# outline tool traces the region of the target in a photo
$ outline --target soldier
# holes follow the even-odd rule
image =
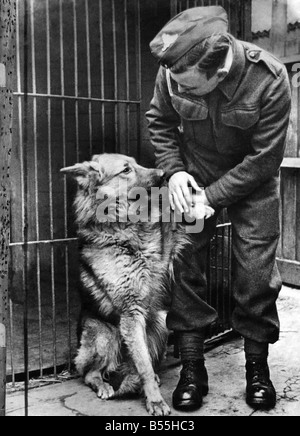
[[[211,6],[189,9],[180,14],[167,24],[151,43],[151,51],[161,65],[156,82],[154,98],[147,116],[152,143],[154,145],[158,168],[163,169],[168,177],[171,207],[181,213],[190,211],[192,204],[190,188],[199,191],[202,202],[216,210],[215,216],[207,220],[204,231],[199,234],[192,234],[193,245],[187,249],[180,264],[175,268],[176,280],[172,296],[172,306],[167,319],[168,327],[176,333],[183,366],[179,383],[173,397],[174,408],[185,411],[196,410],[201,407],[203,398],[208,392],[208,377],[204,361],[204,341],[206,328],[217,321],[216,311],[206,303],[207,287],[206,269],[208,245],[215,231],[218,214],[222,208],[227,208],[233,229],[233,289],[235,304],[232,320],[233,328],[245,338],[247,392],[247,403],[254,408],[273,408],[276,404],[276,392],[270,378],[268,363],[269,345],[278,342],[280,327],[276,303],[282,285],[276,262],[276,253],[279,237],[279,173],[284,154],[291,104],[291,92],[286,69],[275,57],[256,46],[236,39],[228,33],[228,19],[224,8]]]

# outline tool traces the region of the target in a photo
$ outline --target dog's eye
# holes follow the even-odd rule
[[[123,172],[124,174],[128,174],[132,172],[132,169],[130,167],[126,167]]]

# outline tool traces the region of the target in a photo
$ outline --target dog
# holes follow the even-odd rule
[[[157,169],[147,169],[141,166],[131,157],[115,154],[95,155],[90,162],[86,162],[62,169],[62,173],[72,175],[77,181],[78,189],[74,204],[80,249],[81,289],[82,308],[79,326],[79,348],[75,363],[78,373],[83,377],[85,384],[91,387],[101,400],[108,400],[129,394],[144,393],[146,400],[146,408],[150,415],[159,416],[169,416],[170,409],[161,394],[156,373],[165,354],[169,334],[166,324],[166,315],[170,300],[170,292],[172,280],[172,270],[175,260],[179,258],[184,248],[191,242],[183,226],[177,226],[176,232],[171,222],[163,222],[161,203],[149,206],[151,190],[155,187],[162,188],[164,181],[164,172]],[[128,219],[130,208],[136,205],[129,194],[134,188],[145,194],[139,205],[139,214],[147,217],[151,213],[151,219]]]

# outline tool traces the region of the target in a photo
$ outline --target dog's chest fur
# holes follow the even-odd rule
[[[104,227],[100,230],[93,230],[93,243],[91,239],[84,247],[82,251],[82,258],[85,264],[90,266],[84,269],[82,275],[82,280],[85,286],[89,288],[98,304],[101,311],[105,309],[106,315],[113,312],[122,312],[126,307],[131,308],[137,305],[149,307],[152,302],[156,302],[155,307],[165,295],[167,285],[170,281],[170,273],[174,260],[187,242],[186,238],[182,232],[172,232],[169,224],[155,223],[157,224],[147,223],[127,226],[116,226]],[[81,231],[81,239],[86,239],[87,235],[91,236],[90,231]]]

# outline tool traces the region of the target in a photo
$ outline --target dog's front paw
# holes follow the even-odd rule
[[[109,400],[114,398],[115,396],[115,392],[113,388],[109,384],[105,383],[98,389],[97,397],[103,400]]]
[[[146,405],[148,413],[153,416],[169,416],[171,413],[171,411],[169,407],[166,402],[162,399],[161,401],[157,402],[151,401],[147,399],[146,401]]]

